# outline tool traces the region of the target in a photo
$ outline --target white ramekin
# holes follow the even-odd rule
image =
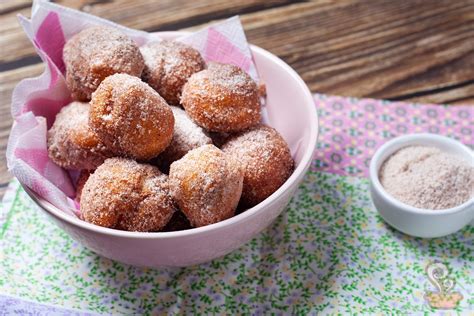
[[[473,221],[474,217],[474,197],[462,204],[452,208],[440,210],[430,210],[417,208],[403,203],[395,198],[385,191],[379,180],[379,170],[385,160],[399,149],[413,145],[431,146],[436,147],[444,151],[461,157],[470,162],[474,167],[474,155],[473,151],[464,145],[457,141],[446,137],[433,134],[411,134],[395,138],[386,143],[378,149],[371,160],[370,167],[370,176],[371,184],[370,188],[372,200],[376,208],[382,217],[389,225],[406,234],[418,237],[431,238],[444,236],[455,232],[461,229]]]

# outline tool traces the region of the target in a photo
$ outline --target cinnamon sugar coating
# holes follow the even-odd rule
[[[63,49],[63,58],[66,68],[66,83],[74,99],[81,101],[90,101],[91,95],[105,78],[116,73],[125,73],[134,76],[141,76],[144,66],[144,60],[136,44],[129,38],[114,28],[102,26],[95,26],[83,30],[71,38],[65,45]]]
[[[181,103],[190,117],[199,125],[210,131],[217,132],[238,132],[258,124],[261,119],[259,93],[257,85],[247,73],[238,67],[232,65],[216,63],[210,63],[208,68],[192,75],[184,86],[181,99]]]
[[[171,107],[175,120],[173,136],[170,144],[156,159],[158,164],[164,172],[167,172],[171,163],[181,158],[191,150],[207,144],[212,144],[212,140],[202,128],[194,123],[185,112],[185,111],[177,107],[173,106]]]
[[[179,105],[182,89],[189,77],[193,74],[205,68],[205,62],[197,50],[189,46],[179,42],[167,40],[157,42],[152,42],[140,48],[142,54],[145,62],[145,68],[142,75],[143,80],[156,90],[170,105]]]
[[[170,171],[170,192],[178,206],[194,227],[204,226],[224,220],[233,216],[241,195],[242,189],[243,174],[239,163],[232,157],[227,155],[213,145],[205,145],[189,152],[181,159],[171,164]]]
[[[238,158],[244,170],[244,177],[242,197],[240,202],[243,207],[251,207],[259,203],[265,199],[278,189],[288,178],[291,174],[294,168],[294,162],[287,144],[278,132],[269,126],[261,125],[260,126],[233,136],[222,146],[222,150],[227,154]]]
[[[134,158],[138,160],[148,160],[160,154],[170,143],[173,137],[174,121],[173,113],[164,99],[148,85],[138,78],[125,74],[116,74],[106,78],[99,86],[92,96],[89,121],[90,125],[100,138],[116,155]]]
[[[48,150],[48,154],[52,161],[63,168],[70,169],[94,169],[101,164],[106,159],[113,155],[105,146],[94,131],[89,126],[89,103],[73,102],[62,108],[60,112],[56,115],[55,121],[47,134]]]
[[[81,197],[81,212],[85,221],[100,226],[131,231],[140,231],[144,232],[161,230],[169,221],[175,211],[175,207],[169,193],[168,177],[160,172],[158,168],[145,164],[140,164],[133,160],[122,158],[112,158],[106,160],[89,178],[84,186]]]

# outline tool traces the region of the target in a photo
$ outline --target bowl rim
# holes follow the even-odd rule
[[[277,56],[266,50],[255,45],[249,44],[251,52],[256,52],[282,67],[297,83],[303,93],[306,100],[302,106],[306,107],[311,120],[309,136],[310,137],[308,147],[304,153],[300,163],[283,185],[263,201],[255,206],[243,212],[223,221],[205,226],[180,231],[164,232],[137,232],[125,231],[98,226],[84,221],[65,212],[56,207],[38,195],[24,184],[20,182],[23,188],[33,201],[46,211],[52,215],[74,226],[97,233],[117,237],[122,237],[138,239],[152,239],[156,238],[165,239],[200,235],[214,231],[220,230],[253,216],[264,209],[271,204],[280,196],[291,189],[293,184],[303,177],[307,169],[311,164],[314,152],[316,148],[319,131],[319,124],[318,115],[312,94],[303,80],[294,69]],[[168,31],[164,32],[157,32],[152,34],[170,38],[190,33],[179,31]]]
[[[414,133],[396,137],[387,142],[377,149],[370,162],[369,171],[369,175],[372,186],[386,201],[394,206],[399,211],[430,216],[438,216],[458,213],[469,209],[468,207],[472,205],[474,206],[474,196],[463,203],[454,207],[446,209],[424,209],[412,206],[397,199],[387,192],[379,180],[379,170],[387,157],[380,164],[378,169],[377,166],[378,163],[386,152],[391,151],[390,155],[402,148],[409,146],[407,142],[416,141],[431,140],[440,144],[445,144],[452,147],[457,147],[460,151],[464,152],[463,158],[471,158],[474,162],[474,152],[465,145],[458,141],[448,137],[436,134],[426,133]]]

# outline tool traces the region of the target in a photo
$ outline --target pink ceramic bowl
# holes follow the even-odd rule
[[[67,214],[49,203],[27,188],[24,189],[38,205],[65,231],[74,239],[93,251],[105,257],[132,265],[156,267],[161,266],[187,266],[207,262],[235,250],[254,237],[273,222],[278,215],[284,210],[293,194],[301,182],[310,165],[317,141],[318,129],[317,113],[312,96],[304,82],[294,70],[279,58],[265,50],[255,46],[250,46],[259,73],[266,86],[267,92],[266,113],[266,122],[281,133],[289,145],[296,163],[295,170],[289,179],[280,188],[264,201],[256,206],[227,220],[207,226],[183,231],[150,233],[130,232],[105,228],[90,224]],[[183,33],[177,32],[162,32],[159,37],[173,38]]]

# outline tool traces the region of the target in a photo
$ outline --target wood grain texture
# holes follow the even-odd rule
[[[243,14],[290,3],[290,0],[252,0],[238,1],[232,4],[227,0],[198,1],[174,0],[158,1],[154,0],[134,1],[125,0],[111,1],[83,1],[63,0],[57,2],[63,5],[102,17],[131,28],[142,29],[150,32],[157,31],[174,30],[199,24],[212,20],[225,18],[239,14]],[[23,60],[31,62],[36,55],[33,48],[21,29],[18,25],[16,15],[19,13],[26,16],[30,14],[30,8],[24,8],[17,12],[12,12],[0,17],[4,26],[0,32],[0,47],[4,47],[0,53],[0,72],[5,65],[10,69],[18,64],[10,64],[17,60]]]
[[[451,98],[444,94],[430,96],[430,100],[439,103],[448,103],[462,97],[467,101],[474,100],[474,39],[474,1],[435,1],[439,5],[434,6],[432,1],[372,1],[359,3],[351,2],[338,2],[334,5],[300,4],[273,10],[267,13],[263,24],[259,13],[242,17],[250,41],[275,53],[286,61],[300,73],[312,91],[349,96],[410,100],[413,93],[428,91],[457,84],[463,82],[470,88],[467,95],[455,95]],[[421,99],[417,94],[413,98]]]
[[[227,0],[185,1],[156,1],[152,0],[134,1],[61,0],[57,2],[66,6],[94,14],[127,26],[148,31],[183,29],[195,30],[209,23],[240,14],[249,41],[276,54],[297,70],[313,92],[360,97],[370,97],[433,103],[474,104],[474,0],[351,1],[341,0],[318,1],[264,0],[248,0],[233,2]],[[31,44],[23,33],[17,21],[17,14],[29,15],[31,1],[0,1],[0,197],[10,176],[6,173],[5,150],[11,124],[10,107],[11,91],[20,79],[39,75],[43,68]]]
[[[4,1],[0,2],[0,15],[6,14],[8,13],[17,11],[30,6],[31,4],[31,0],[17,0],[13,1]]]
[[[0,200],[3,196],[11,177],[7,170],[6,160],[6,156],[5,156],[7,144],[12,122],[10,108],[11,92],[20,79],[30,77],[34,77],[39,75],[43,72],[44,67],[41,63],[32,65],[9,71],[0,73],[0,102],[2,102],[2,106],[0,106],[0,182]]]

